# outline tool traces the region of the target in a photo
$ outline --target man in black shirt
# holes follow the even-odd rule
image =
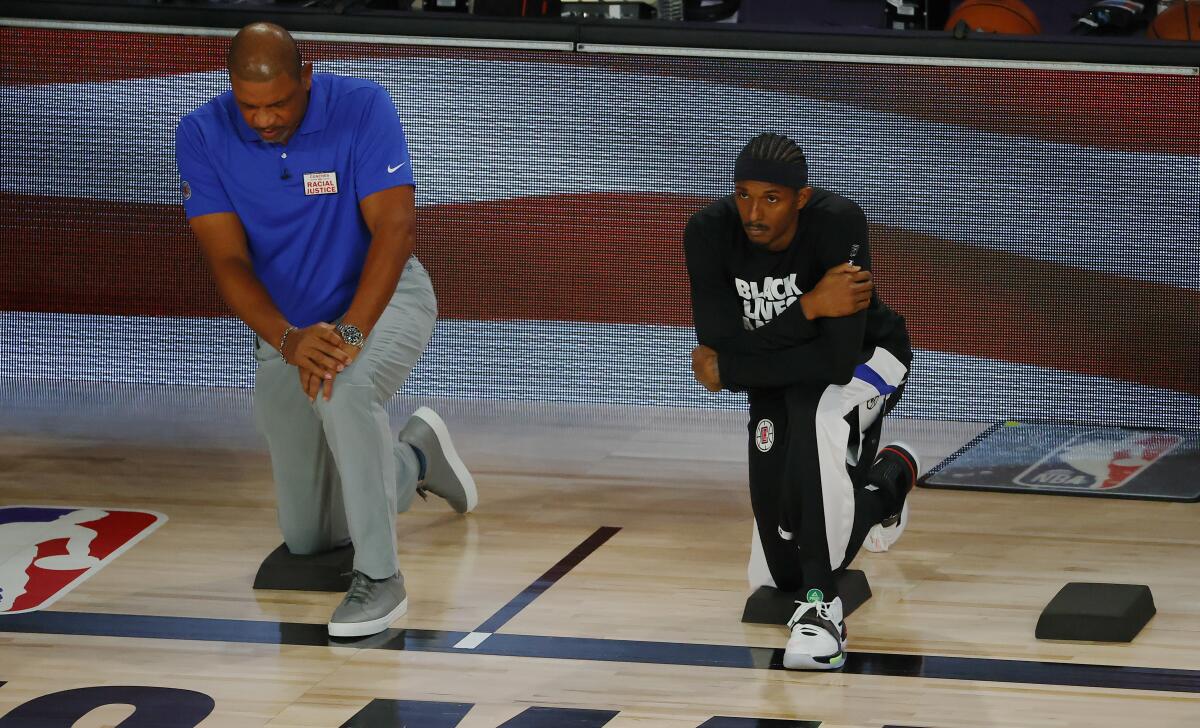
[[[865,541],[870,550],[886,550],[899,536],[907,522],[906,497],[920,469],[911,448],[898,444],[878,448],[883,413],[894,407],[906,382],[912,355],[904,319],[879,301],[871,278],[866,216],[857,204],[835,193],[808,186],[806,161],[800,148],[785,136],[764,133],[751,140],[738,156],[734,172],[735,192],[691,216],[684,236],[698,346],[692,353],[694,377],[710,391],[747,391],[750,405],[749,483],[756,526],[750,566],[752,586],[768,585],[804,595],[791,619],[784,664],[791,669],[838,669],[845,663],[846,631],[835,576],[848,565]]]

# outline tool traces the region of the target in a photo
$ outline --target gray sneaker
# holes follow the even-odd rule
[[[355,570],[350,587],[345,597],[333,614],[328,624],[329,635],[335,637],[363,637],[375,634],[387,629],[391,622],[404,615],[407,610],[407,596],[402,575],[398,573],[388,579],[374,580]]]
[[[430,408],[422,407],[414,412],[399,434],[399,440],[419,449],[425,457],[426,465],[425,477],[418,485],[418,494],[428,491],[445,499],[456,512],[465,513],[472,511],[476,506],[478,499],[476,485],[470,473],[455,451],[444,421]]]

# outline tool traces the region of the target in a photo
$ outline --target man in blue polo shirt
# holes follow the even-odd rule
[[[406,611],[407,597],[396,556],[395,513],[406,510],[415,493],[434,492],[465,514],[478,500],[472,477],[456,454],[443,421],[430,408],[419,408],[393,440],[385,407],[430,341],[436,317],[436,300],[429,277],[412,252],[415,240],[414,178],[402,125],[389,94],[375,82],[311,72],[286,29],[260,22],[243,28],[231,42],[227,61],[232,88],[181,119],[176,134],[176,152],[186,213],[226,304],[256,333],[255,418],[270,447],[280,526],[291,553],[310,554],[354,543],[354,581],[328,624],[331,636],[355,637],[378,633]]]

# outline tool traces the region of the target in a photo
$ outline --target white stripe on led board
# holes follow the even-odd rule
[[[293,34],[299,40],[392,45],[412,45],[485,48],[671,56],[691,56],[771,60],[992,68],[1199,76],[1200,66],[1167,66],[1056,61],[1043,61],[810,52],[683,47],[669,47],[551,41],[440,37],[298,32]],[[233,36],[237,30],[220,28],[194,28],[147,24],[0,18],[0,26],[202,36]]]
[[[387,45],[407,45],[561,51],[574,51],[574,42],[567,41],[509,40],[504,39],[352,34],[301,31],[292,33],[297,40],[345,43],[357,43]],[[192,28],[176,26],[80,21],[61,21],[0,18],[0,26],[74,30],[201,36],[230,37],[237,33],[237,29],[211,28]]]
[[[761,60],[795,61],[964,67],[1066,71],[1105,72],[1190,76],[1200,75],[1200,68],[1193,66],[1167,66],[1074,62],[890,55],[708,48],[643,46],[614,44],[580,43],[575,46],[578,52],[644,55],[710,57]]]

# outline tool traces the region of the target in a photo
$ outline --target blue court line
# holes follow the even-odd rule
[[[533,706],[503,723],[499,728],[601,728],[618,716],[619,711],[607,710]]]
[[[420,728],[456,728],[474,705],[470,703],[452,703],[382,699],[374,699],[342,725],[339,728],[393,728],[397,726],[420,726]]]
[[[620,527],[600,527],[567,555],[480,625],[474,632],[479,633],[494,633],[499,629],[584,559],[606,542],[619,531]]]
[[[398,726],[419,726],[423,728],[456,728],[474,705],[467,703],[383,699],[375,698],[339,728],[394,728]],[[500,728],[600,728],[610,723],[622,711],[544,706],[531,706],[502,724]],[[810,720],[715,716],[701,724],[696,728],[819,728],[821,722]],[[905,728],[898,726],[886,726],[883,728]]]
[[[418,726],[422,728],[456,728],[473,705],[422,701],[405,701],[385,699],[375,699],[339,728],[394,728],[398,726]],[[621,711],[578,708],[532,706],[501,724],[499,728],[601,728],[613,720]],[[741,724],[740,728],[753,728],[754,724]]]
[[[44,611],[0,616],[0,633],[27,633],[316,646],[341,646],[359,649],[379,649],[635,663],[753,669],[782,669],[782,648],[502,634],[494,634],[468,653],[453,648],[467,633],[435,630],[394,629],[360,640],[341,640],[328,637],[326,624],[291,623],[195,618]],[[869,675],[1189,693],[1200,693],[1200,670],[1173,669],[923,655],[850,652],[842,673]]]
[[[748,718],[740,717],[716,716],[702,724],[697,728],[819,728],[820,721],[783,719]]]

